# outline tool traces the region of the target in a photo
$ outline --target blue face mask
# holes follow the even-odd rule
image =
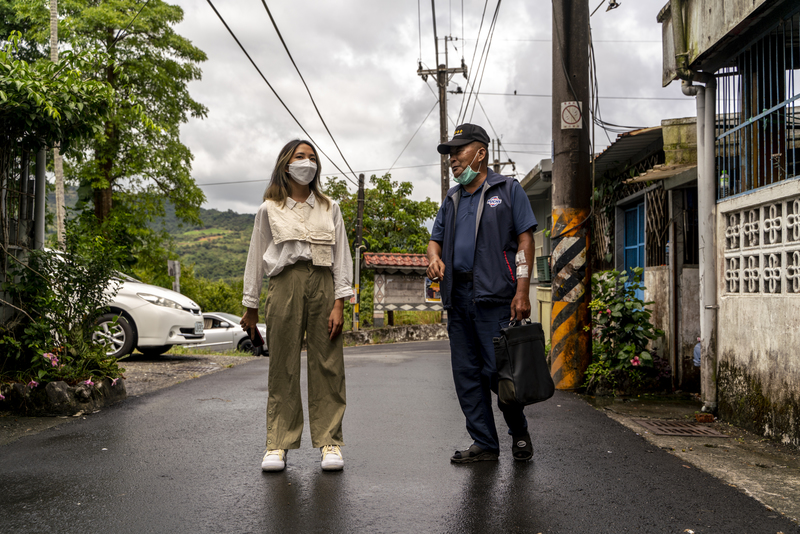
[[[475,179],[479,174],[479,172],[472,170],[471,166],[477,156],[477,151],[472,161],[467,168],[463,170],[461,174],[457,177],[455,176],[453,177],[454,181],[462,185],[467,185]]]

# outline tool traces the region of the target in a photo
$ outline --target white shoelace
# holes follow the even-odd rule
[[[335,454],[341,458],[342,456],[341,452],[340,451],[340,447],[337,445],[325,445],[327,446],[323,446],[322,453],[323,458],[328,454]]]

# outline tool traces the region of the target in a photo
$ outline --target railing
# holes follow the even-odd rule
[[[716,142],[717,198],[721,200],[798,176],[800,172],[800,79],[800,13],[796,13],[781,22],[769,33],[733,58],[729,65],[718,72]]]

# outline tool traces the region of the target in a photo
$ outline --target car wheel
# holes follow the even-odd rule
[[[148,357],[156,357],[161,355],[168,351],[173,345],[164,345],[162,346],[142,347],[138,347],[138,350],[144,355]]]
[[[239,343],[237,347],[239,351],[244,352],[248,352],[258,356],[258,347],[253,346],[251,339],[248,337],[244,337]]]
[[[96,324],[99,328],[92,335],[92,342],[105,346],[107,355],[115,358],[119,358],[130,354],[133,350],[135,342],[134,330],[128,321],[124,316],[113,313],[108,313],[101,316],[96,320]]]

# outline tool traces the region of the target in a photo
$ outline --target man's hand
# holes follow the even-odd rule
[[[426,273],[428,278],[435,281],[439,281],[443,280],[445,265],[441,259],[441,254],[442,250],[440,244],[434,241],[429,241],[427,249],[427,255],[429,263]]]
[[[344,321],[343,317],[344,299],[340,298],[335,300],[334,305],[328,320],[328,329],[331,342],[339,335],[341,334]]]
[[[249,333],[251,329],[255,327],[258,321],[258,308],[248,308],[244,315],[240,321],[241,326],[244,331]]]
[[[523,319],[529,318],[531,313],[531,306],[529,297],[527,293],[518,291],[515,295],[510,306],[510,316],[511,320],[520,321]]]

